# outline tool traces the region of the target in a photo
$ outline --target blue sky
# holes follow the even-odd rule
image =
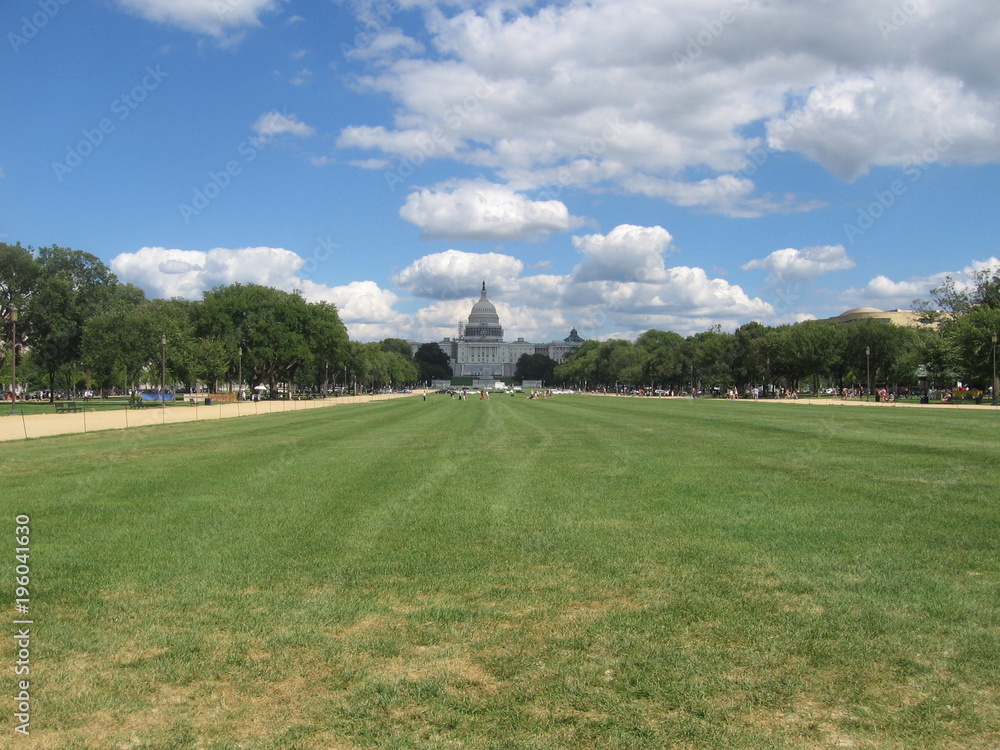
[[[199,298],[203,290],[236,281],[268,284],[336,303],[354,339],[396,336],[428,341],[455,334],[485,279],[509,338],[549,341],[577,327],[586,338],[633,337],[652,326],[691,334],[717,324],[727,331],[752,319],[772,324],[832,316],[852,307],[906,308],[949,275],[962,282],[975,270],[998,265],[1000,122],[1000,5],[922,0],[681,0],[329,2],[325,0],[10,0],[0,11],[0,92],[8,113],[0,128],[0,240],[36,246],[55,244],[92,252],[150,296]]]

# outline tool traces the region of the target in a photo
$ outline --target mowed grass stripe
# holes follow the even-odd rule
[[[652,747],[993,747],[997,738],[998,573],[995,415],[888,409],[577,397],[533,401],[494,396],[491,402],[411,399],[242,420],[30,441],[4,450],[15,493],[3,503],[9,514],[30,512],[46,655],[39,660],[36,696],[45,707],[33,736],[45,747],[300,747],[639,748]]]

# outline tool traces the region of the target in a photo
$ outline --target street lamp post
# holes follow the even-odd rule
[[[160,391],[161,397],[161,407],[165,408],[165,354],[166,338],[165,333],[161,333],[161,387]]]
[[[870,346],[866,346],[866,356],[867,378],[866,402],[870,402],[871,388],[871,381],[870,358]]]
[[[12,405],[10,415],[15,416],[17,415],[16,407],[17,397],[16,368],[16,323],[18,319],[18,309],[12,308],[10,314],[12,327],[11,342],[11,374],[12,380],[11,384],[12,396]]]
[[[992,335],[993,376],[992,389],[992,403],[995,407],[998,403],[998,396],[997,392],[998,388],[997,369],[997,351],[998,335],[995,331]]]
[[[238,392],[237,401],[242,401],[242,359],[243,351],[242,346],[238,346]]]

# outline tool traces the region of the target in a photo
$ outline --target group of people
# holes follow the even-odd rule
[[[456,399],[463,401],[467,401],[469,392],[466,388],[461,390],[452,390],[448,391],[451,401]],[[480,400],[490,400],[490,393],[485,389],[481,389],[479,392]],[[425,399],[426,401],[426,394]]]

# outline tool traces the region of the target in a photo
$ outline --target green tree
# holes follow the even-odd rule
[[[546,384],[552,384],[555,379],[555,369],[557,365],[556,361],[544,354],[524,354],[519,357],[515,367],[514,378],[521,381],[526,380],[539,380]]]
[[[712,329],[689,336],[685,343],[686,358],[693,366],[696,380],[700,387],[716,387],[725,390],[733,386],[732,355],[734,340],[734,334],[724,333],[716,327]],[[683,366],[687,363],[678,361],[678,365]]]
[[[994,350],[993,337],[1000,333],[1000,309],[981,304],[974,307],[964,314],[942,325],[944,332],[958,356],[956,369],[959,376],[964,382],[985,390],[993,385],[993,354]]]
[[[993,367],[993,337],[1000,333],[1000,266],[980,270],[975,273],[971,284],[959,286],[950,276],[941,286],[931,290],[932,302],[915,301],[915,307],[924,311],[924,319],[939,322],[940,331],[948,344],[934,347],[929,354],[937,354],[943,364],[953,365],[954,374],[966,382],[985,388],[992,386],[996,394],[1000,383],[994,382]]]
[[[113,387],[124,386],[134,393],[138,388],[142,374],[150,365],[160,347],[160,334],[153,318],[137,307],[132,309],[119,308],[93,316],[85,322],[83,340],[83,353],[92,368],[94,378],[103,391]]]
[[[343,361],[347,335],[333,305],[307,303],[300,295],[254,284],[233,284],[206,292],[198,318],[198,331],[201,336],[212,336],[224,342],[232,362],[236,362],[238,346],[243,348],[243,376],[252,388],[265,382],[275,394],[279,382],[291,382],[299,368],[311,362],[336,363]]]
[[[846,332],[844,326],[826,321],[805,321],[794,325],[781,327],[779,337],[779,368],[788,380],[789,387],[797,387],[801,381],[808,379],[814,391],[818,392],[821,380],[825,378],[834,379],[846,340]]]
[[[2,323],[4,335],[0,336],[0,372],[6,372],[10,364],[11,335],[16,328],[17,340],[14,345],[20,351],[29,333],[28,320],[24,313],[35,288],[39,269],[30,248],[25,248],[17,244],[0,243],[0,323]],[[12,312],[15,308],[19,311],[17,325],[12,327]]]
[[[437,342],[421,344],[412,358],[419,369],[419,379],[425,383],[436,379],[449,379],[453,375],[449,355],[443,351]]]
[[[732,363],[734,383],[742,390],[757,385],[763,384],[767,378],[768,365],[766,359],[768,355],[768,345],[754,343],[766,336],[771,329],[755,320],[738,328],[733,336]]]
[[[82,251],[53,246],[39,249],[37,256],[39,272],[28,308],[31,347],[33,360],[47,376],[50,386],[55,387],[57,373],[61,368],[72,367],[81,362],[84,324],[93,316],[107,309],[113,299],[118,282],[113,273],[96,256]]]
[[[898,373],[896,366],[898,360],[904,355],[911,343],[914,335],[912,330],[874,319],[862,319],[846,324],[846,338],[843,354],[845,369],[853,378],[853,382],[867,386],[870,367],[871,387],[893,385],[896,381],[892,377]]]
[[[399,338],[385,338],[380,343],[380,348],[386,352],[396,352],[406,359],[412,359],[413,353],[411,346],[407,341]]]

